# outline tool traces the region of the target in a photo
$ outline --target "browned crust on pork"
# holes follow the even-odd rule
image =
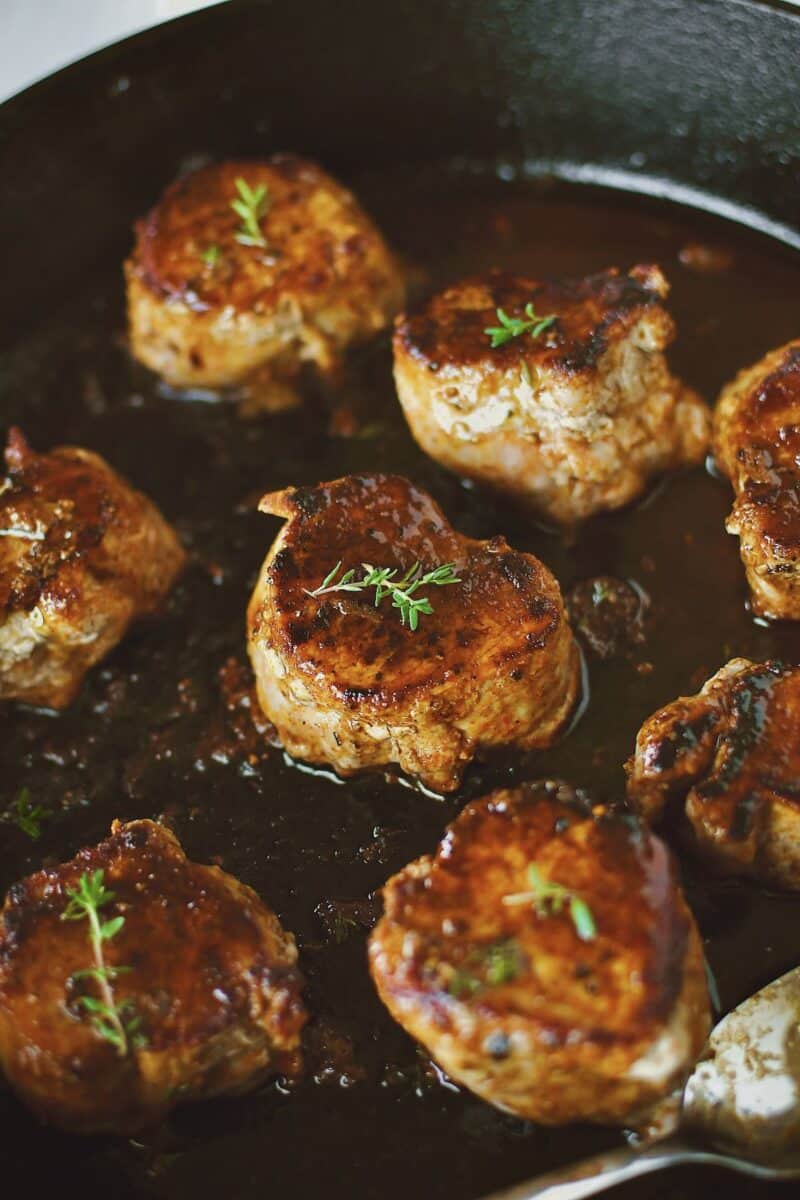
[[[368,724],[390,726],[388,737],[426,744],[438,762],[418,763],[419,773],[435,788],[449,790],[456,786],[466,764],[481,744],[547,745],[554,739],[572,709],[578,684],[577,655],[556,580],[535,557],[513,551],[501,537],[484,543],[460,536],[428,494],[400,476],[363,475],[265,496],[260,507],[288,520],[266,560],[248,612],[248,637],[262,705],[290,751],[317,761],[330,761],[346,774],[351,770],[344,750],[322,751],[312,735],[305,740],[273,703],[275,680],[286,676],[285,692],[299,683],[315,720],[337,713],[339,739],[352,735],[370,766],[397,760],[386,746],[369,745]],[[451,561],[461,582],[453,586],[424,588],[435,611],[422,617],[417,631],[404,627],[389,600],[376,610],[373,592],[310,596],[338,561],[361,574],[361,563],[397,568],[400,575],[419,561],[424,571]],[[504,687],[508,701],[503,711],[498,691]],[[302,719],[302,701],[289,717]],[[454,742],[450,749],[442,750],[441,737]]]
[[[294,941],[253,891],[219,869],[189,862],[172,832],[148,820],[115,824],[109,838],[58,867],[42,870],[15,885],[9,892],[0,918],[0,1062],[11,1085],[41,1118],[77,1132],[108,1130],[128,1132],[160,1120],[177,1102],[245,1089],[291,1060],[305,1019]],[[122,914],[126,921],[117,935],[104,945],[107,964],[131,967],[113,981],[115,1003],[134,1002],[147,1045],[120,1057],[114,1047],[95,1032],[76,998],[93,986],[73,976],[91,964],[86,921],[62,921],[69,899],[66,889],[76,886],[82,873],[101,870],[115,900],[103,909],[105,919]]]
[[[499,791],[468,805],[448,830],[435,855],[418,860],[390,879],[384,890],[386,913],[370,939],[370,966],[378,991],[393,1016],[429,1050],[451,1076],[494,1104],[529,1119],[553,1125],[582,1119],[615,1123],[643,1110],[682,1082],[701,1047],[709,1024],[702,954],[696,929],[679,889],[668,850],[631,817],[591,806],[563,784],[533,784],[511,791]],[[532,904],[506,904],[504,898],[531,890],[526,868],[534,862],[544,877],[570,888],[588,904],[597,930],[593,940],[581,940],[567,910],[555,915],[539,917]],[[482,965],[493,946],[511,948],[516,969],[503,981],[493,984]],[[670,1029],[677,1040],[653,1078],[636,1066]],[[479,980],[475,990],[464,989],[463,978]]]
[[[668,805],[681,805],[698,848],[727,872],[749,875],[790,890],[800,890],[800,743],[797,732],[800,709],[800,670],[773,662],[757,663],[735,658],[708,680],[698,695],[678,698],[651,716],[638,733],[634,755],[627,764],[629,801],[649,820],[659,821]]]
[[[674,338],[674,324],[662,302],[667,293],[666,281],[657,267],[641,266],[624,275],[614,268],[585,278],[557,281],[541,281],[497,270],[467,279],[437,294],[395,321],[395,345],[436,373],[443,367],[484,364],[488,369],[508,369],[525,362],[530,369],[557,372],[568,378],[594,370],[611,343],[625,337],[646,310],[656,323],[660,342],[665,346]],[[522,318],[529,302],[540,317],[556,314],[556,321],[535,341],[525,334],[492,350],[486,328],[498,325],[497,309]]]
[[[136,244],[126,266],[131,347],[134,355],[175,387],[235,388],[242,385],[274,396],[303,362],[313,362],[321,372],[334,372],[345,347],[383,329],[402,303],[405,285],[397,262],[352,193],[311,162],[289,155],[276,155],[268,159],[231,161],[206,166],[173,182],[151,212],[136,225]],[[253,189],[266,186],[266,208],[259,224],[266,246],[245,245],[236,239],[242,220],[231,208],[241,178]],[[213,247],[214,261],[203,259]]]
[[[700,398],[670,373],[664,352],[676,333],[664,302],[669,286],[658,266],[635,266],[627,275],[613,269],[582,279],[546,282],[496,271],[464,280],[441,291],[395,322],[394,372],[398,395],[412,433],[422,448],[444,466],[510,496],[534,512],[560,524],[572,524],[600,511],[618,508],[638,496],[657,473],[701,461],[708,445],[710,414]],[[530,321],[529,304],[538,318],[553,320],[535,335],[529,329],[494,347],[488,330],[499,327],[501,315]]]
[[[399,476],[350,476],[314,487],[293,489],[263,497],[261,509],[292,521],[285,545],[270,562],[269,577],[276,612],[269,631],[310,676],[322,669],[333,694],[344,703],[368,702],[378,710],[401,700],[411,690],[428,689],[467,670],[482,639],[484,621],[501,631],[494,660],[498,667],[513,667],[514,661],[545,645],[563,622],[563,609],[557,585],[543,564],[530,555],[514,551],[501,536],[484,543],[461,537],[428,494]],[[453,561],[462,585],[427,589],[435,612],[423,618],[416,633],[402,626],[398,614],[385,608],[375,613],[371,594],[308,597],[337,561],[383,565],[397,565],[400,577],[418,560],[426,568]]]
[[[186,556],[174,532],[148,498],[131,487],[100,456],[78,447],[58,447],[43,455],[32,451],[19,429],[11,429],[6,454],[7,478],[0,482],[0,662],[0,697],[60,708],[72,701],[87,671],[118,642],[134,619],[154,613],[161,605],[185,563]]]
[[[762,360],[740,372],[721,392],[714,418],[714,453],[719,466],[729,477],[737,495],[726,526],[729,532],[738,535],[755,613],[775,618],[800,619],[800,415],[800,339],[769,352]]]

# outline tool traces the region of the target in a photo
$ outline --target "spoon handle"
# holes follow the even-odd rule
[[[676,1137],[654,1144],[644,1149],[625,1147],[590,1157],[564,1168],[560,1168],[502,1192],[494,1193],[485,1200],[582,1200],[638,1176],[688,1162],[712,1160],[717,1156],[699,1153]]]

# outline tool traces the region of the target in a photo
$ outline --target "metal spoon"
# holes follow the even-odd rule
[[[702,1164],[723,1167],[766,1180],[800,1179],[800,968],[796,968],[753,995],[720,1021],[711,1034],[702,1057],[684,1088],[678,1133],[663,1141],[602,1153],[495,1194],[485,1200],[582,1200],[632,1178],[677,1165]]]

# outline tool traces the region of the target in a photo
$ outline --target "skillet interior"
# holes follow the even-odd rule
[[[249,1197],[272,1191],[289,1195],[398,1196],[413,1187],[422,1195],[467,1198],[615,1141],[604,1131],[533,1129],[444,1086],[380,1009],[363,970],[363,936],[342,909],[332,934],[314,908],[326,901],[362,899],[408,859],[431,848],[464,799],[500,782],[557,773],[606,795],[619,794],[622,764],[642,716],[713,671],[732,652],[800,660],[800,635],[789,628],[760,629],[747,618],[736,544],[721,531],[730,496],[725,486],[699,471],[674,480],[632,511],[595,521],[569,546],[449,478],[413,448],[393,398],[385,342],[354,360],[345,395],[367,416],[367,438],[332,438],[301,414],[242,425],[229,408],[175,403],[127,361],[121,342],[120,260],[127,245],[126,226],[190,152],[241,153],[290,144],[346,174],[400,250],[429,269],[427,286],[494,263],[545,275],[655,258],[675,281],[674,307],[681,332],[672,363],[708,397],[739,366],[796,333],[800,320],[800,271],[796,257],[742,231],[658,204],[545,182],[526,183],[495,163],[557,146],[611,167],[652,144],[654,169],[757,205],[775,221],[789,216],[779,157],[793,149],[762,138],[752,111],[736,169],[707,157],[713,138],[707,122],[672,141],[652,94],[640,126],[625,120],[600,141],[644,64],[627,65],[623,18],[643,19],[625,3],[610,6],[606,54],[592,58],[593,10],[570,4],[504,5],[467,5],[447,49],[422,9],[413,38],[403,8],[387,86],[362,75],[368,117],[353,121],[357,98],[347,59],[368,59],[379,33],[365,6],[357,40],[340,22],[336,54],[323,59],[324,34],[333,39],[328,8],[300,31],[277,8],[220,10],[113,51],[17,100],[6,111],[1,228],[23,228],[8,244],[0,417],[21,422],[38,447],[69,439],[98,449],[164,506],[198,556],[163,623],[133,636],[90,681],[77,708],[58,720],[7,710],[3,714],[1,807],[24,785],[55,814],[35,845],[10,825],[0,825],[0,886],[103,835],[112,817],[168,814],[191,856],[221,861],[262,893],[301,940],[317,1027],[310,1044],[311,1078],[290,1097],[275,1083],[247,1100],[209,1104],[183,1113],[145,1144],[72,1140],[44,1133],[2,1092],[2,1177],[40,1195],[67,1179],[90,1194]],[[221,751],[218,667],[241,652],[244,602],[275,525],[247,503],[255,492],[359,469],[403,470],[431,489],[463,532],[483,537],[499,530],[549,563],[565,587],[588,574],[609,573],[635,578],[654,600],[650,640],[636,657],[655,669],[589,661],[591,703],[572,737],[552,752],[475,769],[460,797],[443,803],[371,778],[341,786],[291,770],[276,752],[254,766]],[[688,861],[687,880],[725,1008],[796,961],[796,901],[705,879]],[[280,54],[267,81],[244,35],[249,27],[292,39],[315,83],[298,93]],[[735,266],[721,277],[692,274],[676,261],[679,248],[692,239],[731,247]],[[597,71],[595,108],[573,62],[555,90],[556,66],[543,61],[559,30]],[[392,167],[386,129],[397,130],[404,157],[437,158],[468,150],[485,168]],[[628,1195],[699,1197],[711,1177],[687,1173],[629,1189]],[[640,27],[642,54],[659,55],[658,36],[683,41],[676,5],[665,5],[663,28]],[[798,27],[780,14],[764,14],[777,46]],[[540,94],[525,75],[518,36],[545,48],[528,59]],[[764,1185],[725,1180],[733,1197],[764,1196]],[[757,114],[769,98],[778,123],[781,92],[749,96]],[[403,76],[401,54],[419,39],[418,57],[406,59],[418,91]],[[611,101],[603,87],[602,63],[616,62]],[[594,154],[578,120],[593,110]],[[732,26],[753,18],[753,6],[735,4]],[[454,131],[457,115],[473,121],[468,140]],[[728,118],[705,92],[712,125]],[[70,160],[57,137],[72,129]],[[446,61],[454,87],[434,74]],[[469,89],[454,64],[474,72]],[[718,5],[696,6],[706,21]],[[203,70],[185,65],[195,51]]]

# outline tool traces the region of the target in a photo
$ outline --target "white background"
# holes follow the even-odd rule
[[[55,70],[97,49],[150,26],[192,10],[208,6],[217,0],[0,0],[0,101]]]

